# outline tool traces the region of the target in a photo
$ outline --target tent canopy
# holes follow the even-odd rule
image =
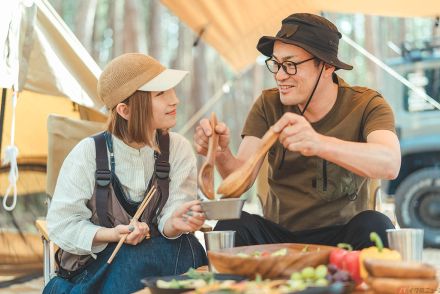
[[[96,86],[101,69],[51,6],[47,0],[35,0],[33,6],[27,7],[20,1],[13,1],[5,5],[0,5],[0,50],[2,54],[0,60],[0,86],[4,88],[11,88],[20,73],[19,84],[20,94],[17,102],[16,118],[15,144],[19,149],[19,160],[45,162],[47,155],[47,133],[46,122],[49,114],[54,113],[69,117],[80,118],[78,111],[74,109],[72,101],[82,105],[100,110],[103,105],[97,98]],[[2,153],[9,143],[11,136],[10,130],[12,113],[11,96],[13,90],[8,90],[3,124]]]
[[[185,23],[198,34],[204,29],[202,36],[204,40],[218,51],[234,70],[241,71],[254,63],[259,54],[255,46],[262,35],[274,35],[280,28],[281,20],[290,14],[297,12],[305,12],[318,14],[322,12],[353,13],[358,13],[389,16],[416,17],[435,17],[440,15],[440,1],[436,0],[409,1],[395,0],[382,1],[378,0],[361,1],[343,0],[334,1],[320,0],[301,1],[297,0],[279,0],[275,1],[265,0],[224,0],[220,1],[204,0],[187,0],[183,1],[167,0],[160,0],[167,7]]]
[[[36,0],[33,6],[27,7],[20,1],[14,1],[2,7],[0,27],[0,51],[2,55],[0,62],[0,85],[4,88],[11,88],[18,74],[20,74],[19,83],[19,90],[25,89],[36,93],[67,97],[78,104],[98,109],[104,105],[97,99],[96,85],[101,69],[46,0]]]

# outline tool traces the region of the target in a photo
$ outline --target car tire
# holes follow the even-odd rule
[[[424,246],[440,248],[440,168],[431,167],[419,170],[406,177],[397,188],[395,196],[396,197],[395,206],[397,221],[402,228],[420,228],[424,229]]]

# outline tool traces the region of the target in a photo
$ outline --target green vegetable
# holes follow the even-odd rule
[[[315,270],[315,275],[316,279],[320,279],[325,278],[328,272],[327,267],[326,265],[319,265]]]
[[[208,283],[212,282],[214,279],[214,273],[212,272],[200,272],[194,269],[195,268],[190,268],[187,273],[186,275],[191,279],[199,279],[203,280]]]
[[[328,280],[324,278],[321,278],[317,280],[314,285],[317,286],[328,286]]]
[[[293,280],[301,280],[302,278],[301,273],[297,272],[293,272],[295,273],[292,273],[290,279]]]
[[[303,279],[313,279],[315,275],[315,271],[314,268],[309,266],[309,267],[304,268],[301,272],[301,277],[302,275]]]
[[[281,249],[280,249],[272,253],[271,256],[285,256],[287,253],[287,248],[283,248]]]

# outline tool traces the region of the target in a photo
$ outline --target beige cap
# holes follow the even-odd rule
[[[99,78],[97,88],[99,100],[100,98],[109,110],[130,96],[137,90],[146,91],[164,91],[175,87],[185,77],[188,72],[179,70],[167,69],[156,60],[150,56],[139,53],[126,53],[112,60],[104,69]]]

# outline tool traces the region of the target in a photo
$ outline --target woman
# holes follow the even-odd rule
[[[130,293],[142,287],[140,279],[150,276],[181,274],[190,268],[207,264],[206,256],[202,247],[193,235],[187,233],[197,230],[203,225],[205,218],[196,195],[196,160],[189,143],[182,135],[166,131],[176,125],[176,108],[179,102],[173,89],[188,72],[168,69],[151,57],[141,54],[131,53],[120,56],[109,63],[100,76],[98,83],[98,95],[110,112],[110,116],[107,131],[94,137],[82,140],[67,156],[60,171],[52,202],[47,217],[49,236],[61,249],[56,255],[59,267],[58,276],[50,281],[44,291],[48,293],[60,293],[66,291],[67,280],[74,285],[87,282],[107,261],[119,239],[128,233],[125,243],[110,266],[100,289],[101,293]],[[130,221],[142,200],[153,185],[161,191],[153,197],[139,221]]]

